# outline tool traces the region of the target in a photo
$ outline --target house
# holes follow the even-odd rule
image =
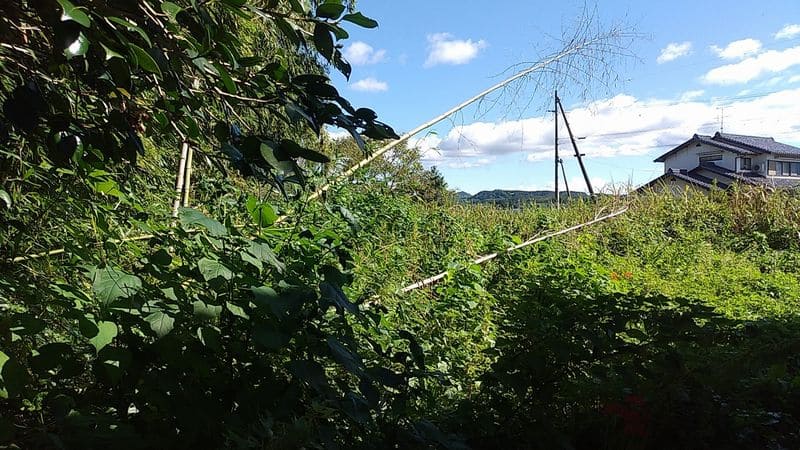
[[[641,187],[661,190],[665,188],[682,190],[689,186],[706,190],[716,187],[726,189],[735,183],[754,185],[762,185],[775,188],[792,188],[800,185],[800,148],[779,142],[770,137],[750,136],[718,132],[712,136],[695,134],[692,138],[658,157],[654,162],[664,162],[664,174]]]

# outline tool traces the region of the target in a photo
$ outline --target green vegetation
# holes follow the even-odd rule
[[[680,448],[794,448],[800,446],[800,329],[798,325],[800,200],[788,193],[748,190],[678,197],[650,195],[572,202],[562,209],[458,203],[436,170],[423,168],[416,151],[401,146],[312,202],[309,195],[394,132],[369,109],[352,107],[327,80],[327,69],[350,73],[337,44],[346,37],[345,23],[372,28],[376,23],[352,9],[353,3],[237,0],[156,2],[37,0],[1,4],[0,53],[0,266],[0,448]],[[580,223],[627,204],[629,211],[615,219],[508,254],[501,251],[527,237]],[[175,170],[185,143],[195,150],[190,202],[172,215]],[[448,275],[434,286],[399,295],[399,288],[445,269]],[[352,132],[354,141],[327,142],[323,126],[336,124]],[[489,252],[501,252],[499,259],[479,267],[472,259]]]

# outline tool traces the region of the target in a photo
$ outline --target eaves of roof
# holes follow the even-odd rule
[[[736,172],[717,165],[712,162],[702,162],[698,168],[692,170],[692,172],[699,169],[705,169],[718,175],[726,177],[732,180],[741,182],[746,184],[755,185],[763,184],[766,179],[760,176],[756,177],[751,177],[745,176]]]
[[[748,149],[739,147],[729,143],[715,140],[710,136],[694,134],[692,138],[663,154],[654,160],[654,162],[665,162],[667,158],[692,144],[699,144],[701,143],[739,154],[745,154],[750,155],[758,153]]]

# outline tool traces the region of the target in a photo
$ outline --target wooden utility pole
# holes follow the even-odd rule
[[[558,107],[559,101],[557,93],[557,89],[554,92],[554,110],[553,110],[555,119],[554,138],[554,151],[555,155],[554,164],[554,188],[555,202],[557,207],[560,207],[559,178],[559,171],[558,132]]]
[[[567,118],[562,104],[560,100],[556,95],[557,108],[560,108],[571,142],[583,176],[586,183],[587,189],[589,194],[591,198],[594,198],[594,192],[589,178],[585,167],[582,160],[582,156],[585,156],[579,152],[576,142]]]

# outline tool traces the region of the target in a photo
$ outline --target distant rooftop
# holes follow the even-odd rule
[[[692,138],[655,159],[654,162],[663,162],[670,156],[694,143],[701,143],[713,146],[739,154],[751,155],[756,154],[770,154],[778,156],[783,156],[800,157],[800,148],[775,141],[772,137],[751,136],[717,132],[712,136],[695,134]]]

